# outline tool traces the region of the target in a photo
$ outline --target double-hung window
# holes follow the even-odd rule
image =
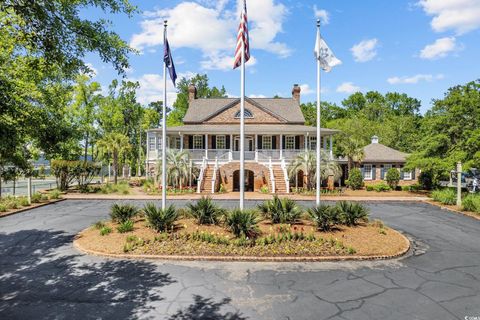
[[[371,164],[365,164],[364,167],[364,179],[367,180],[372,180],[373,176],[373,171],[372,173],[373,168]]]
[[[181,145],[180,144],[180,137],[170,137],[169,140],[169,148],[172,149],[180,149]]]
[[[203,149],[203,136],[201,135],[194,135],[193,138],[193,149]]]
[[[286,136],[285,139],[285,149],[288,150],[294,150],[295,148],[295,136]]]
[[[383,169],[384,167],[383,171],[384,169],[384,181],[386,178],[387,172],[392,168],[392,164],[384,164]]]
[[[149,150],[151,151],[155,151],[156,149],[156,141],[155,137],[149,137]]]
[[[271,150],[273,149],[272,142],[272,136],[262,136],[262,149],[267,150]]]
[[[317,137],[315,136],[309,136],[309,149],[312,150],[316,150],[317,146]]]
[[[222,150],[226,149],[226,136],[224,135],[217,135],[216,138],[216,149]]]
[[[412,180],[412,172],[410,171],[404,171],[403,175],[403,179],[406,180]]]

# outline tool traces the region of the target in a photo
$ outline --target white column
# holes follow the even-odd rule
[[[27,182],[27,195],[29,204],[32,204],[32,178],[33,177],[29,176]]]
[[[184,138],[183,134],[180,134],[180,148],[182,152],[184,148]]]
[[[327,151],[327,138],[325,135],[323,138],[323,147],[324,151]]]
[[[205,156],[207,160],[208,158],[208,134],[206,134],[205,137]]]
[[[332,161],[333,157],[333,135],[331,135],[330,137],[329,150],[330,158]]]
[[[280,137],[280,143],[279,141],[280,145],[280,160],[283,156],[283,134],[281,134]]]
[[[304,136],[304,149],[306,153],[308,150],[308,136],[306,133]]]
[[[316,205],[319,206],[321,199],[321,189],[320,191],[321,183],[321,177],[320,173],[321,157],[321,113],[321,69],[320,60],[317,59],[317,108],[316,113],[317,117],[316,130],[317,137],[316,172]],[[317,41],[321,40],[320,39],[320,19],[317,20]]]

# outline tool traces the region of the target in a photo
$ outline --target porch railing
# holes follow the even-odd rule
[[[198,177],[197,193],[201,193],[201,188],[204,177],[205,172],[208,165],[207,159],[204,157],[202,161],[202,164],[200,170],[199,179]]]
[[[282,158],[281,162],[281,166],[284,177],[285,184],[286,186],[286,190],[287,194],[290,193],[289,179],[287,170],[287,166],[286,162],[284,158]]]

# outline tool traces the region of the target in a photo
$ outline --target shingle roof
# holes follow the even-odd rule
[[[316,128],[310,126],[290,124],[266,124],[262,125],[254,124],[245,124],[245,130],[246,134],[271,134],[275,135],[280,134],[308,134],[312,136],[316,134]],[[241,131],[239,126],[216,124],[196,124],[192,125],[187,125],[176,127],[167,127],[167,133],[198,134],[237,134]],[[329,136],[335,134],[340,131],[331,129],[322,129],[322,136]],[[161,131],[161,128],[149,130],[150,131]]]
[[[381,144],[377,143],[373,143],[364,147],[365,158],[362,162],[366,163],[371,162],[406,162],[406,157],[410,155],[399,151]]]
[[[293,99],[281,98],[277,99],[273,98],[246,98],[247,101],[270,113],[286,123],[292,123],[303,124],[305,120],[297,101]],[[196,99],[190,102],[189,108],[184,118],[184,123],[200,123],[224,110],[234,106],[241,102],[239,98],[213,98],[211,99]]]

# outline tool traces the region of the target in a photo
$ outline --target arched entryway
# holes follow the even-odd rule
[[[294,178],[294,180],[290,182],[290,186],[293,187],[300,189],[304,187],[305,177],[304,172],[301,170],[299,170]]]
[[[254,190],[254,172],[250,170],[245,170],[245,191],[248,192],[253,192]],[[233,176],[233,191],[240,191],[240,170],[235,170]]]

